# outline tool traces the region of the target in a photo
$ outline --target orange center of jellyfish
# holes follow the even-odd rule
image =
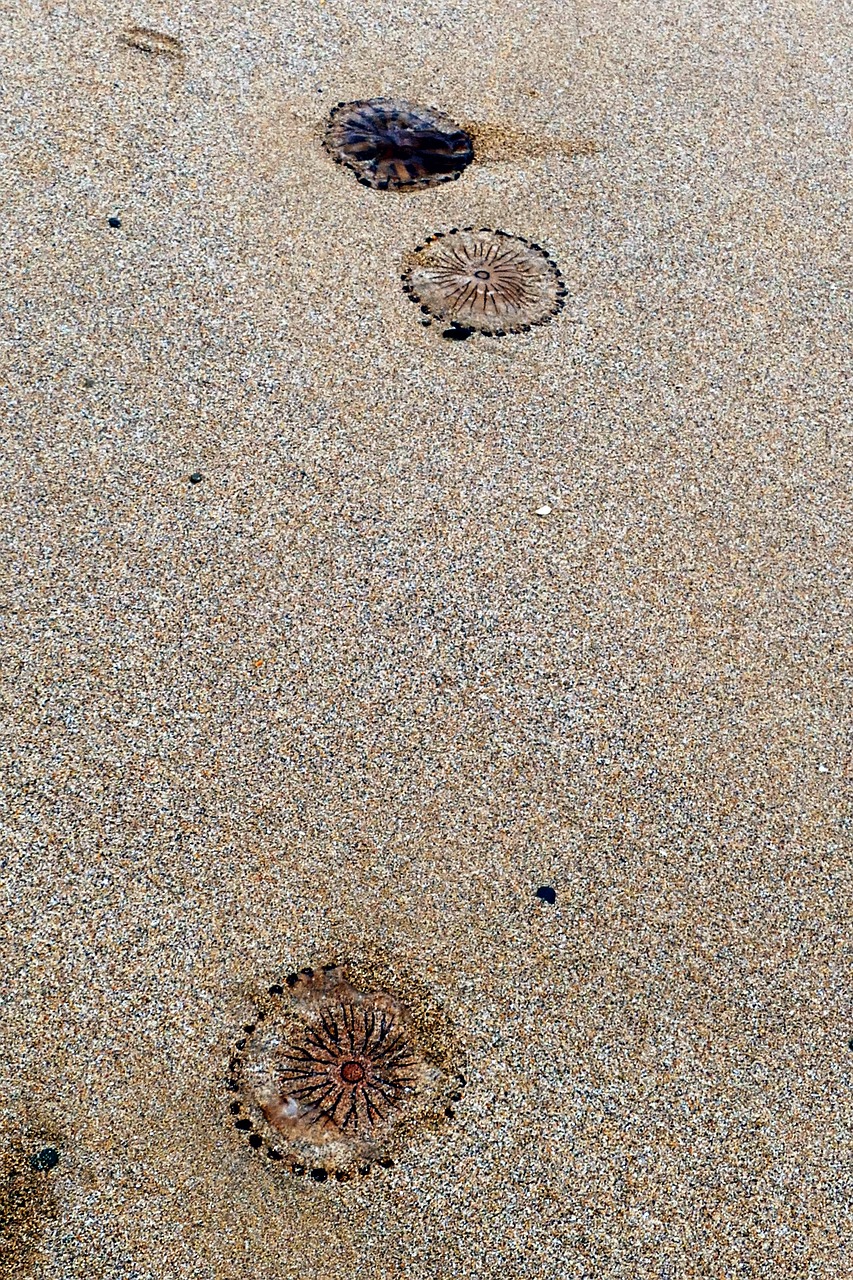
[[[364,1067],[359,1063],[355,1061],[345,1061],[340,1069],[341,1079],[347,1084],[354,1084],[358,1083],[364,1079],[365,1073]]]

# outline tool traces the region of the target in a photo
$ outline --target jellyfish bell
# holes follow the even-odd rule
[[[474,157],[473,143],[470,135],[443,112],[401,100],[380,98],[339,104],[330,113],[324,137],[324,145],[332,158],[350,169],[361,183],[382,190],[422,189],[457,178]]]
[[[531,327],[547,323],[563,306],[566,292],[559,269],[544,249],[521,237],[496,230],[467,227],[433,235],[406,256],[401,285],[409,298],[420,306],[422,312],[450,325],[443,336],[457,340],[475,331],[491,338],[529,331]]]
[[[306,969],[269,989],[272,1001],[255,1017],[253,1031],[240,1039],[232,1067],[241,1098],[228,1107],[235,1127],[256,1151],[264,1147],[269,1158],[288,1164],[340,1173],[382,1162],[420,1126],[443,1115],[454,1085],[449,1050],[439,1048],[410,1007],[390,991],[353,985],[342,967],[332,964],[317,972]]]

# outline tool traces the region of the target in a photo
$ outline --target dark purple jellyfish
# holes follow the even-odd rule
[[[333,159],[351,169],[362,184],[383,190],[421,189],[457,179],[474,158],[472,137],[442,112],[400,100],[380,98],[339,104],[331,112],[323,143]]]

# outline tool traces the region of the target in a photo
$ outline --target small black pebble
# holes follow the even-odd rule
[[[279,984],[274,984],[269,987],[269,995],[279,995],[283,994],[283,987]]]
[[[247,1043],[245,1039],[242,1039],[235,1042],[235,1047],[239,1050],[245,1049]]]
[[[116,228],[116,229],[121,227],[121,220],[117,217],[109,217],[108,220],[108,225],[112,228]]]
[[[313,978],[314,974],[314,970],[310,967],[306,967],[299,971],[301,975],[309,979]]]
[[[289,988],[293,988],[297,984],[298,980],[298,975],[294,973],[291,974],[286,977],[286,983]]]
[[[444,1111],[445,1116],[452,1119],[455,1115],[455,1111],[450,1107],[446,1107]]]
[[[462,1094],[458,1092],[454,1092],[450,1096],[451,1101],[455,1102],[459,1102],[462,1098]]]
[[[243,1030],[248,1033],[252,1033],[255,1029],[255,1024],[244,1024]]]
[[[281,1161],[283,1157],[279,1152],[271,1148],[267,1148],[267,1152],[266,1153],[269,1159],[273,1161]]]
[[[535,895],[538,898],[550,904],[554,904],[556,900],[556,892],[553,887],[545,885],[538,888]]]
[[[229,1108],[232,1114],[239,1115],[241,1111],[242,1107],[240,1102],[234,1101],[236,1102],[231,1103]]]
[[[196,484],[202,481],[203,477],[201,472],[193,472],[189,477],[189,482],[192,484]]]
[[[248,1131],[252,1129],[252,1122],[248,1119],[240,1119],[235,1124],[235,1129],[242,1131]]]
[[[304,1176],[306,1171],[304,1166],[299,1165],[295,1165],[291,1167],[291,1172],[296,1176]]]
[[[318,1182],[325,1182],[328,1177],[328,1173],[326,1169],[322,1168],[315,1168],[310,1171],[310,1175],[312,1179]]]
[[[848,1047],[852,1052],[853,1050],[853,1038],[851,1038],[849,1042]]]
[[[392,1159],[386,1158],[378,1160],[378,1164],[383,1168],[394,1168],[394,1163]]]
[[[48,1147],[30,1156],[29,1161],[30,1166],[33,1170],[40,1171],[48,1171],[56,1167],[59,1161],[59,1154],[55,1148]]]
[[[251,1147],[256,1150],[260,1148],[262,1144],[262,1138],[257,1133],[252,1133],[248,1140]]]
[[[227,1090],[231,1092],[238,1092],[240,1087],[238,1083],[234,1080],[229,1080],[226,1085]]]
[[[448,340],[455,341],[461,341],[470,337],[474,331],[468,327],[456,325],[443,331],[442,337]]]

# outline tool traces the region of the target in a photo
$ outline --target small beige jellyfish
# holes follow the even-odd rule
[[[423,313],[452,325],[447,337],[466,337],[474,331],[493,337],[525,331],[549,321],[563,306],[567,292],[556,264],[539,244],[498,230],[467,228],[434,234],[408,254],[404,260],[403,287],[413,302],[419,303]]]

